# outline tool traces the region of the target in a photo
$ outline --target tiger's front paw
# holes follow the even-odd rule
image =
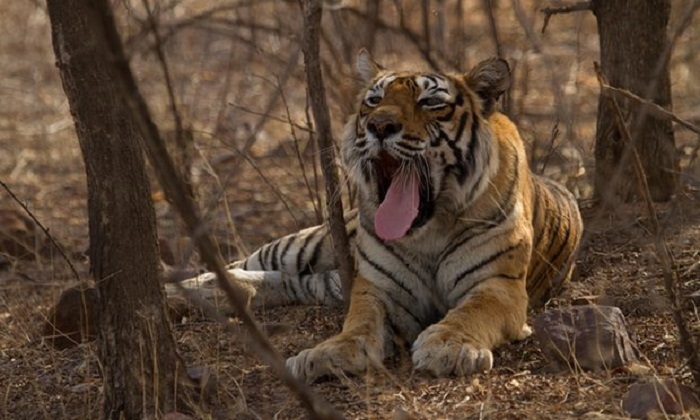
[[[437,377],[442,377],[452,375],[463,376],[477,372],[489,371],[493,365],[493,356],[490,350],[470,341],[458,333],[440,324],[435,324],[423,331],[417,338],[412,347],[412,358],[415,369],[420,372],[426,372]]]
[[[330,375],[341,376],[348,374],[356,375],[365,371],[369,365],[381,365],[383,357],[381,348],[375,343],[363,336],[346,337],[336,336],[322,343],[311,349],[304,350],[296,356],[287,359],[286,366],[295,377],[307,383],[311,383],[321,377]]]

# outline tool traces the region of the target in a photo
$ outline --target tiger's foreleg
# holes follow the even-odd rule
[[[305,350],[287,360],[287,366],[294,376],[309,383],[323,376],[331,375],[340,376],[346,373],[355,375],[362,373],[372,366],[380,366],[389,351],[391,340],[386,327],[386,309],[380,297],[380,291],[363,277],[359,276],[354,279],[349,310],[344,322],[343,328],[341,333],[319,344],[314,348]]]
[[[525,279],[491,278],[482,282],[456,307],[448,312],[442,320],[424,330],[418,337],[412,347],[412,358],[415,370],[426,372],[435,376],[462,375],[491,370],[493,364],[492,348],[502,343],[525,338],[531,334],[531,330],[526,324],[527,296],[525,286]]]

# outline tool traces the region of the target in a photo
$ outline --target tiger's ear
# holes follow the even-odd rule
[[[365,82],[369,82],[373,80],[382,69],[384,68],[373,60],[369,52],[363,47],[358,53],[356,65],[358,71],[362,77]]]
[[[492,58],[481,62],[465,76],[465,82],[482,100],[482,112],[485,116],[492,113],[495,104],[499,98],[508,88],[511,82],[511,75],[509,65],[505,60],[498,58]]]

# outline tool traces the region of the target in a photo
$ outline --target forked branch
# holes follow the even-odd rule
[[[544,7],[541,11],[545,16],[543,26],[541,31],[544,35],[550,19],[553,15],[558,14],[562,14],[576,12],[580,11],[591,10],[591,0],[585,1],[580,1],[574,4],[558,7]]]
[[[335,258],[339,271],[342,287],[344,303],[346,312],[350,301],[350,294],[354,273],[354,264],[346,231],[337,171],[335,163],[335,157],[328,105],[327,105],[319,55],[320,43],[320,29],[322,13],[322,5],[320,0],[307,0],[305,4],[304,19],[304,38],[303,42],[304,60],[306,68],[308,89],[312,111],[316,127],[318,146],[326,188],[326,199],[331,233]]]
[[[657,104],[638,96],[627,90],[611,86],[602,81],[601,88],[601,93],[609,97],[617,96],[632,100],[641,106],[652,115],[657,118],[666,120],[670,120],[700,135],[700,128],[692,123],[681,118],[680,117]]]

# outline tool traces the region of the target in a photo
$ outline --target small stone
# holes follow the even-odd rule
[[[611,306],[586,305],[550,310],[536,318],[534,322],[535,332],[544,353],[557,368],[562,368],[591,370],[612,369],[617,368],[638,360],[635,342],[627,331],[624,317],[619,308]]]
[[[12,262],[10,258],[7,255],[0,253],[0,271],[9,270],[12,266]]]
[[[700,306],[700,291],[696,291],[686,295],[686,299],[694,305],[696,306]]]
[[[394,420],[413,420],[418,418],[413,414],[409,412],[399,405],[394,411],[392,418]]]
[[[571,300],[571,304],[575,306],[587,305],[596,304],[598,299],[601,297],[597,295],[583,295],[585,296],[580,296],[576,297]]]
[[[169,266],[176,266],[177,262],[176,258],[171,246],[167,239],[163,238],[158,238],[158,245],[159,253],[161,261]]]
[[[86,393],[94,389],[98,389],[100,387],[99,386],[93,383],[82,383],[73,386],[69,388],[69,391],[73,393],[81,394]]]
[[[584,420],[623,420],[625,419],[619,416],[609,414],[597,412],[588,412],[581,415],[580,418]]]
[[[190,416],[179,412],[170,412],[163,415],[162,420],[193,420],[193,417]]]
[[[63,291],[57,302],[50,310],[43,328],[43,335],[47,342],[57,349],[62,350],[74,347],[83,342],[94,340],[97,336],[97,293],[96,288],[75,286]]]
[[[192,385],[194,385],[200,398],[203,398],[208,400],[214,398],[217,392],[218,386],[218,379],[210,367],[205,365],[199,366],[190,366],[186,368],[186,373],[188,378]]]
[[[633,418],[652,418],[654,414],[662,416],[687,414],[692,413],[699,414],[700,406],[700,401],[692,388],[686,385],[680,384],[673,380],[665,380],[662,382],[656,380],[645,383],[639,383],[632,385],[623,400],[622,406],[623,410]]]

